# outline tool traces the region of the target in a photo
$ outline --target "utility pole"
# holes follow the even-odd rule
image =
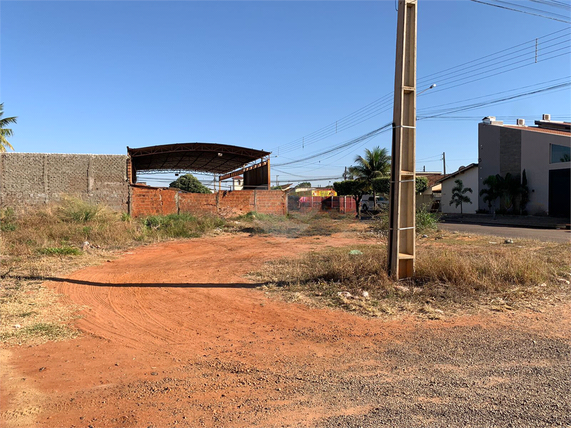
[[[446,166],[445,153],[444,151],[442,155],[443,167],[443,175],[446,175]]]
[[[398,279],[408,278],[414,276],[415,252],[415,156],[416,134],[416,56],[417,22],[417,0],[399,0],[396,55],[393,124],[389,226],[388,272],[393,278]]]

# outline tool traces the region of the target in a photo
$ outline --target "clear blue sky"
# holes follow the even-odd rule
[[[0,99],[8,116],[19,116],[11,142],[18,152],[126,154],[126,146],[137,147],[177,142],[218,142],[274,151],[272,181],[278,173],[280,183],[314,177],[338,177],[364,149],[378,146],[390,148],[390,131],[344,150],[299,163],[277,167],[281,163],[307,157],[364,134],[392,120],[391,100],[373,105],[378,110],[365,110],[354,118],[367,118],[365,112],[387,110],[317,142],[310,134],[389,94],[393,90],[397,15],[394,1],[358,2],[195,2],[76,1],[54,2],[2,1],[0,5],[1,27]],[[442,108],[495,99],[569,81],[571,66],[570,24],[466,1],[418,1],[418,91],[434,82],[438,85],[418,98],[418,116],[442,113]],[[571,115],[571,93],[569,87],[501,104],[445,114],[443,118],[418,121],[417,170],[442,170],[441,153],[446,152],[448,173],[477,159],[477,125],[481,118],[491,114],[514,124],[516,117],[538,120],[543,112],[568,121]],[[523,0],[520,4],[569,15],[569,11]],[[435,76],[430,75],[505,49],[505,53],[480,60]],[[534,61],[534,38],[539,38],[538,63]]]

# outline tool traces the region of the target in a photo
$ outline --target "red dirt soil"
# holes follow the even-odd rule
[[[358,404],[341,406],[324,392],[316,393],[306,384],[316,383],[330,372],[391,374],[373,358],[385,344],[405,340],[406,333],[418,328],[420,321],[409,319],[386,321],[366,319],[337,310],[315,309],[271,299],[244,275],[259,268],[264,261],[333,246],[344,246],[361,242],[356,238],[343,235],[297,238],[250,236],[244,234],[211,237],[139,247],[110,262],[78,271],[66,278],[46,284],[70,302],[85,307],[75,325],[86,334],[78,339],[29,347],[9,348],[1,353],[2,371],[2,426],[85,427],[246,426],[311,426],[314,421],[329,415],[358,413],[362,410]],[[451,321],[431,321],[432,329],[482,324],[482,317],[459,317]],[[495,315],[495,325],[514,323],[509,317]],[[544,330],[543,320],[537,317],[533,328]]]

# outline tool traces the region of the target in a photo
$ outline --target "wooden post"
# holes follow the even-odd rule
[[[399,0],[395,76],[392,155],[391,164],[391,186],[390,197],[388,269],[390,275],[397,280],[414,276],[415,250],[415,155],[416,131],[416,52],[417,0]]]
[[[268,156],[267,159],[267,190],[271,190],[271,186],[270,163],[270,156]]]

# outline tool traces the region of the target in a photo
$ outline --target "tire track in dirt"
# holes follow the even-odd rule
[[[297,256],[300,252],[320,247],[359,242],[354,238],[349,239],[337,236],[317,241],[313,238],[292,239],[271,237],[222,236],[139,248],[122,258],[98,267],[91,267],[70,275],[69,281],[48,284],[76,304],[88,307],[83,319],[78,321],[77,326],[86,332],[137,348],[157,347],[176,344],[199,347],[203,345],[202,336],[226,336],[220,327],[231,325],[234,335],[248,336],[253,325],[245,320],[268,322],[267,315],[271,314],[271,320],[294,327],[308,312],[304,307],[297,308],[296,320],[285,319],[277,308],[263,308],[267,301],[263,294],[249,290],[250,282],[243,276],[253,269],[258,268],[263,261],[288,255]]]
[[[56,427],[226,426],[230,427],[273,426],[401,426],[422,425],[457,426],[464,416],[473,426],[494,425],[497,417],[489,411],[488,395],[509,404],[509,416],[521,425],[544,426],[550,421],[563,421],[564,407],[552,411],[566,385],[561,376],[563,356],[568,348],[568,332],[555,332],[553,326],[562,319],[569,323],[569,308],[559,308],[552,314],[489,314],[425,323],[411,318],[387,321],[363,319],[341,311],[314,309],[269,299],[259,290],[254,290],[243,274],[258,269],[264,261],[332,246],[350,245],[360,241],[342,236],[292,239],[276,237],[233,235],[151,245],[128,252],[122,258],[73,273],[66,281],[47,284],[75,304],[87,306],[76,325],[89,334],[75,340],[19,350],[11,359],[15,373],[33,381],[33,387],[42,393],[25,405],[34,410],[35,426]],[[523,392],[513,398],[505,393],[506,388]],[[521,403],[537,403],[530,411]],[[537,343],[537,350],[527,344]]]

